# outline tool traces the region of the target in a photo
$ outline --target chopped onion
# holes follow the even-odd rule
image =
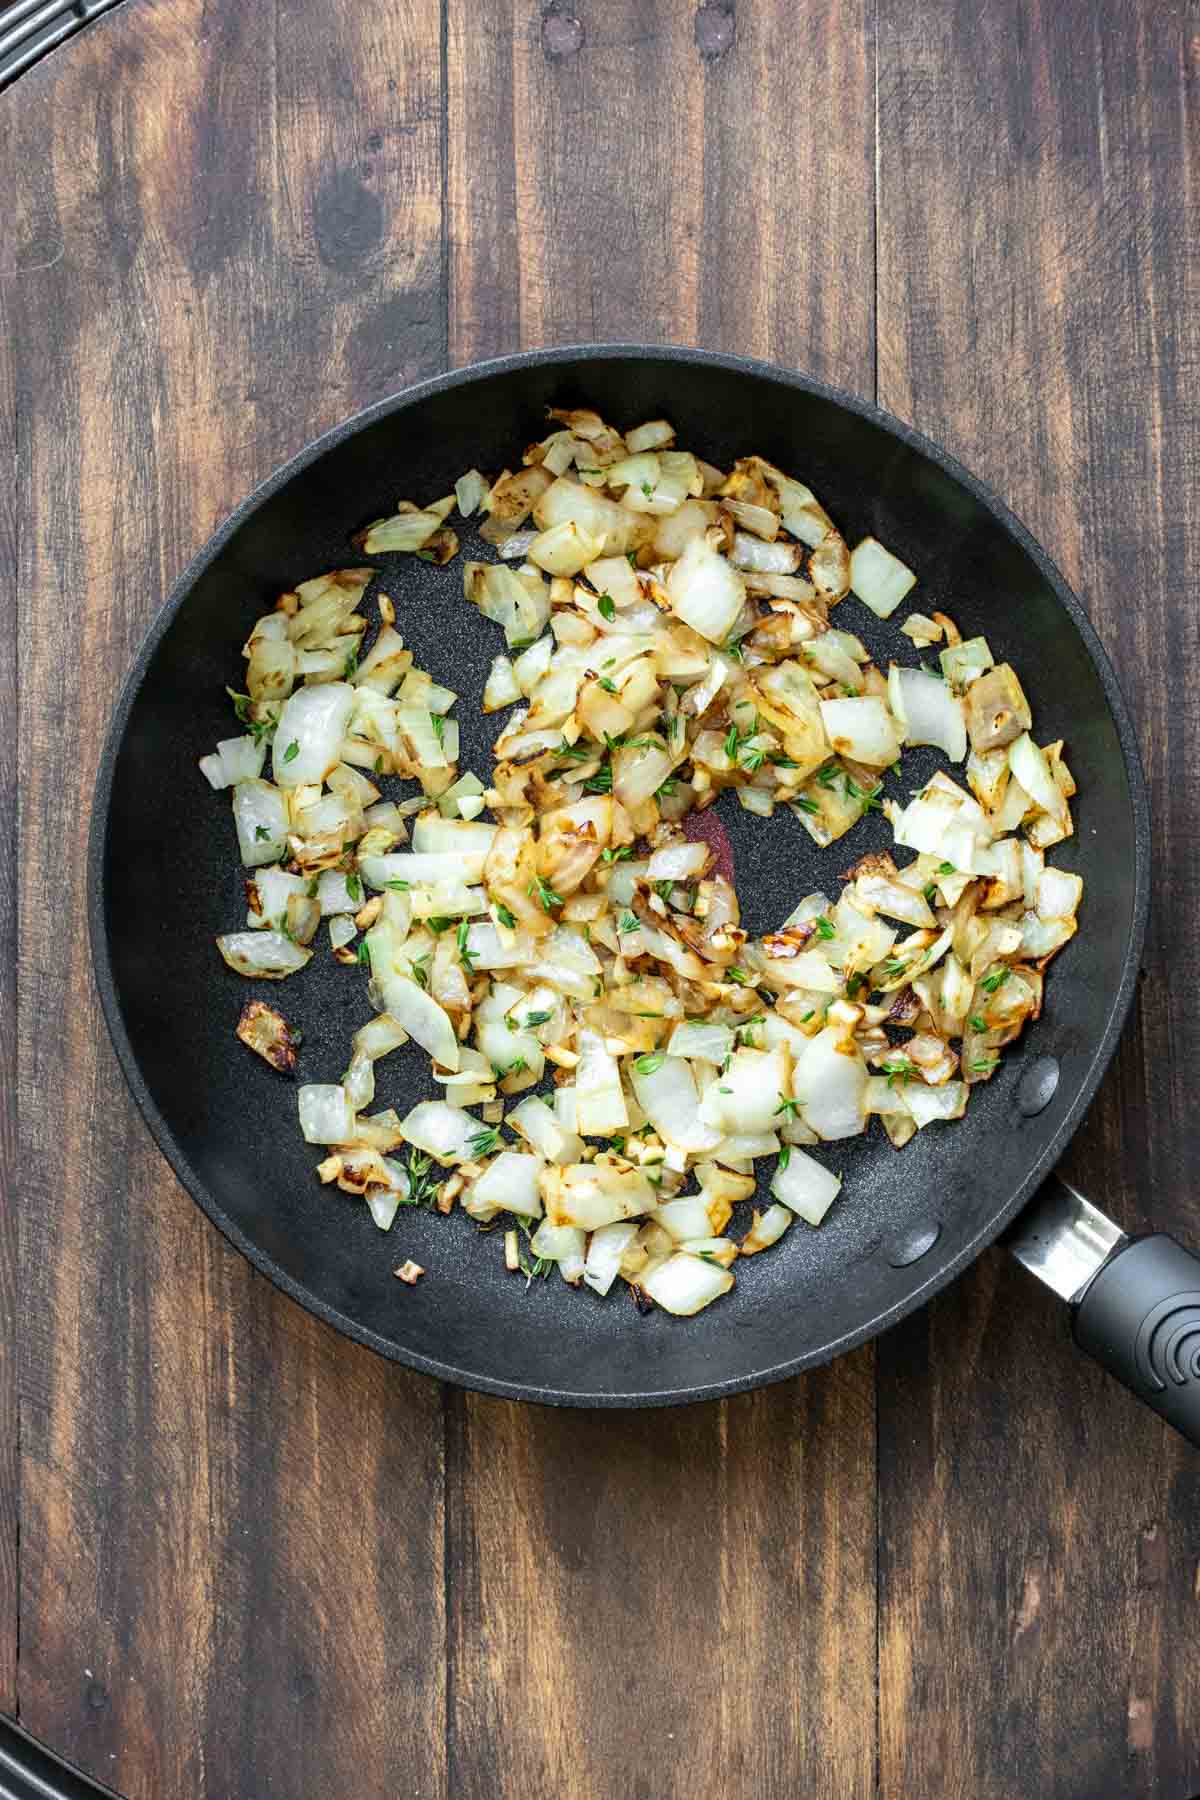
[[[853,593],[881,618],[889,618],[916,583],[916,575],[872,536],[861,540],[850,555],[850,585]]]
[[[695,1154],[712,1151],[722,1139],[723,1129],[702,1123],[696,1085],[690,1065],[679,1057],[650,1055],[634,1059],[632,1082],[635,1095],[643,1111],[665,1142],[681,1150]]]
[[[556,1262],[564,1280],[571,1284],[577,1284],[584,1272],[586,1234],[578,1227],[552,1224],[547,1220],[542,1220],[530,1241],[530,1248],[536,1256],[544,1260]]]
[[[635,1221],[620,1221],[598,1228],[593,1232],[588,1248],[583,1277],[585,1284],[601,1295],[607,1294],[619,1272],[622,1257],[639,1230]]]
[[[1040,809],[1056,819],[1061,819],[1066,811],[1066,799],[1051,773],[1045,754],[1026,731],[1008,747],[1009,763],[1012,775]]]
[[[619,1067],[601,1035],[588,1029],[580,1029],[578,1036],[578,1066],[576,1072],[577,1129],[583,1136],[596,1135],[609,1136],[628,1126],[628,1112],[621,1088]],[[566,1222],[585,1223],[581,1219]],[[613,1217],[630,1216],[616,1213]]]
[[[355,689],[345,682],[328,682],[298,689],[285,702],[280,713],[273,749],[273,774],[278,786],[289,789],[321,782],[341,760],[341,748],[355,705]]]
[[[409,1172],[388,1157],[407,1141],[425,1195],[428,1157],[456,1171],[438,1184],[437,1205],[485,1223],[507,1214],[536,1223],[530,1253],[603,1296],[619,1280],[684,1316],[732,1287],[731,1263],[776,1244],[796,1214],[817,1225],[841,1185],[803,1147],[860,1135],[876,1117],[897,1148],[931,1122],[955,1119],[1043,1003],[1045,963],[1075,934],[1083,883],[1047,862],[1047,849],[1073,834],[1074,781],[1059,742],[1040,749],[1017,671],[943,613],[907,615],[902,631],[916,645],[941,644],[941,671],[893,665],[886,680],[859,636],[828,626],[829,610],[851,589],[882,619],[912,590],[915,574],[871,536],[853,549],[810,488],[754,454],[724,472],[677,447],[671,422],[654,419],[623,437],[589,409],[551,410],[551,427],[489,486],[476,469],[423,508],[405,500],[361,537],[368,549],[447,563],[459,550],[448,516],[481,510],[485,561],[462,563],[464,597],[507,638],[484,687],[484,712],[510,708],[488,774],[460,773],[455,691],[415,664],[384,592],[370,621],[359,610],[377,570],[339,568],[300,584],[254,624],[244,649],[246,694],[233,695],[241,729],[199,763],[209,787],[229,792],[249,900],[248,927],[217,939],[230,968],[274,980],[305,966],[322,915],[338,962],[360,973],[376,1016],[355,1032],[340,1084],[307,1084],[298,1101],[305,1136],[330,1147],[319,1176],[364,1199],[381,1230],[412,1195]],[[830,845],[878,808],[898,850],[852,854],[838,894],[810,894],[776,930],[751,938],[703,832],[684,825],[727,788],[756,816],[791,811],[817,846]],[[371,1115],[377,1061],[411,1042],[443,1098]],[[930,745],[966,769],[962,783],[939,771],[902,805],[875,772],[897,763],[903,745]],[[248,1004],[237,1035],[286,1072],[296,1062],[266,1053],[299,1034],[261,1002]],[[739,1243],[725,1234],[735,1205],[753,1198],[758,1159],[775,1158],[771,1203]],[[529,1272],[516,1230],[504,1231],[506,1266]],[[411,798],[380,794],[392,778],[416,784]]]
[[[771,1193],[793,1212],[814,1227],[820,1225],[842,1186],[841,1179],[800,1149],[793,1149],[785,1165],[777,1167],[771,1186]]]
[[[891,715],[882,700],[869,696],[820,701],[821,720],[833,751],[875,768],[889,766],[899,758],[901,747]]]
[[[230,968],[248,978],[283,979],[303,968],[311,958],[312,951],[297,944],[280,932],[271,930],[248,930],[219,936],[216,940],[219,951]]]
[[[481,1128],[476,1119],[460,1108],[442,1100],[420,1102],[412,1108],[401,1124],[405,1140],[415,1148],[431,1156],[442,1165],[469,1158],[470,1145],[480,1134]]]
[[[942,749],[952,762],[962,762],[967,756],[966,725],[961,701],[952,693],[947,683],[918,669],[904,668],[893,664],[889,672],[888,687],[890,709],[904,729],[904,742],[915,745],[926,744]]]
[[[793,1071],[792,1090],[801,1107],[805,1120],[821,1139],[831,1141],[859,1134],[863,1124],[863,1102],[867,1078],[867,1070],[860,1050],[843,1029],[830,1025],[809,1041],[797,1060]]]
[[[668,576],[666,593],[675,614],[710,642],[721,643],[725,641],[745,602],[745,588],[740,574],[701,538],[689,542]]]
[[[352,1138],[355,1116],[342,1086],[331,1084],[307,1084],[296,1090],[301,1132],[307,1142],[321,1144],[346,1143]]]
[[[545,1165],[539,1156],[510,1150],[504,1150],[492,1158],[484,1172],[473,1184],[473,1194],[481,1205],[511,1212],[519,1216],[541,1218],[543,1209],[539,1191],[539,1176]]]
[[[638,1170],[622,1170],[597,1161],[590,1164],[574,1164],[559,1168],[549,1164],[542,1170],[541,1183],[546,1214],[552,1223],[572,1225],[591,1232],[604,1225],[644,1214],[654,1203],[654,1189]]]
[[[682,1252],[671,1257],[641,1282],[642,1290],[667,1312],[679,1316],[692,1316],[734,1287],[734,1274],[716,1265]]]

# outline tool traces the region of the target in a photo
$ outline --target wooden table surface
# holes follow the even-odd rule
[[[0,845],[0,1319],[0,1709],[121,1793],[146,1800],[447,1796],[449,1800],[952,1800],[1184,1800],[1200,1788],[1200,1458],[1071,1350],[1062,1313],[996,1252],[922,1315],[828,1370],[722,1404],[628,1416],[549,1412],[442,1390],[340,1339],[250,1271],[174,1183],[126,1098],[92,990],[84,917],[84,850],[96,756],[117,687],[170,581],[240,496],[312,435],[419,376],[518,346],[615,337],[684,340],[769,357],[869,396],[942,442],[1008,499],[1067,572],[1118,665],[1137,718],[1155,806],[1159,884],[1136,1017],[1067,1167],[1124,1222],[1197,1238],[1200,716],[1196,695],[1200,529],[1200,13],[1195,0],[660,0],[126,0],[0,96],[0,455],[13,476],[0,486],[0,769],[6,825]]]

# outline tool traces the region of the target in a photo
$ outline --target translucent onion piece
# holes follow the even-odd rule
[[[793,1212],[814,1227],[820,1225],[842,1186],[841,1179],[800,1149],[793,1149],[785,1166],[776,1169],[771,1186],[771,1193]]]
[[[266,754],[266,739],[257,740],[251,735],[218,741],[217,754],[220,762],[225,785],[231,786],[243,781],[257,779],[261,774]]]
[[[712,643],[724,643],[745,602],[745,586],[740,574],[701,538],[689,542],[667,577],[666,592],[675,615]]]
[[[1009,764],[1012,774],[1042,811],[1060,821],[1066,814],[1066,799],[1052,775],[1044,752],[1026,731],[1008,747]]]
[[[227,965],[237,973],[249,978],[281,980],[303,968],[309,961],[313,953],[277,931],[247,930],[219,936],[216,940],[217,946]]]
[[[444,1101],[434,1100],[417,1103],[400,1123],[406,1143],[430,1155],[443,1166],[468,1159],[470,1142],[479,1136],[482,1127],[472,1115]]]
[[[873,537],[866,537],[856,546],[850,557],[850,585],[853,592],[880,618],[889,618],[915,584],[917,578],[912,571]]]
[[[860,1134],[864,1126],[863,1103],[867,1079],[867,1069],[859,1049],[841,1028],[829,1025],[808,1043],[796,1062],[792,1079],[792,1092],[800,1104],[806,1121],[822,1140],[831,1141]]]
[[[692,1316],[733,1288],[734,1275],[720,1266],[679,1251],[641,1281],[642,1290],[666,1312],[679,1316]]]
[[[628,1127],[628,1113],[621,1087],[618,1064],[602,1037],[594,1031],[581,1027],[577,1041],[578,1063],[576,1074],[577,1129],[582,1136],[610,1136]],[[564,1222],[584,1224],[584,1220],[571,1219]],[[615,1213],[614,1218],[628,1215]]]
[[[894,722],[883,700],[870,696],[821,701],[820,712],[823,726],[833,750],[869,767],[880,768],[891,765],[899,758],[901,749]]]
[[[586,1235],[584,1231],[574,1226],[554,1225],[544,1219],[534,1233],[529,1246],[537,1257],[557,1263],[563,1279],[572,1284],[577,1284],[584,1272]]]
[[[278,786],[291,789],[304,785],[321,783],[341,759],[341,743],[347,733],[355,705],[355,689],[345,682],[327,682],[319,685],[301,687],[282,706],[273,744],[273,775]]]
[[[962,762],[967,756],[967,735],[962,703],[950,689],[947,683],[918,669],[902,668],[893,664],[888,677],[889,704],[893,713],[903,728],[905,742],[914,745],[928,744],[941,749],[952,762]]]
[[[659,1135],[666,1143],[693,1154],[706,1153],[715,1148],[723,1136],[723,1129],[702,1123],[696,1084],[689,1063],[677,1057],[648,1058],[646,1070],[639,1069],[639,1058],[632,1065],[632,1085],[639,1104]]]
[[[541,1219],[543,1210],[539,1189],[539,1176],[545,1165],[539,1156],[505,1149],[491,1159],[484,1172],[473,1184],[472,1193],[481,1205],[509,1211],[519,1216]]]
[[[289,822],[286,796],[268,782],[261,780],[250,780],[238,784],[232,792],[232,808],[241,862],[247,867],[259,867],[277,861],[286,844]]]
[[[590,1231],[624,1219],[635,1218],[650,1210],[654,1202],[654,1189],[638,1170],[622,1170],[597,1161],[590,1164],[574,1164],[561,1168],[548,1164],[541,1174],[541,1185],[546,1215],[553,1224],[572,1225]]]
[[[583,1276],[585,1284],[601,1295],[607,1294],[619,1272],[622,1257],[639,1230],[635,1221],[619,1221],[594,1230],[589,1244]]]
[[[352,1137],[354,1122],[353,1110],[341,1085],[329,1084],[310,1084],[299,1087],[297,1097],[300,1126],[305,1140],[310,1143],[323,1144],[347,1143]]]

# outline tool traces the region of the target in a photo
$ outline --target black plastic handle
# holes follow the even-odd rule
[[[1073,1327],[1076,1341],[1122,1383],[1182,1433],[1194,1445],[1200,1448],[1200,1259],[1167,1235],[1158,1234],[1129,1241],[1109,1257],[1075,1304]]]

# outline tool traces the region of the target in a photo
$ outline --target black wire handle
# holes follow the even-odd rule
[[[0,1716],[0,1800],[119,1800],[112,1790],[98,1785],[45,1749],[7,1718]]]
[[[53,0],[13,0],[9,5],[0,4],[0,90],[24,72],[36,61],[98,16],[118,4],[120,0],[62,0],[56,5]]]

